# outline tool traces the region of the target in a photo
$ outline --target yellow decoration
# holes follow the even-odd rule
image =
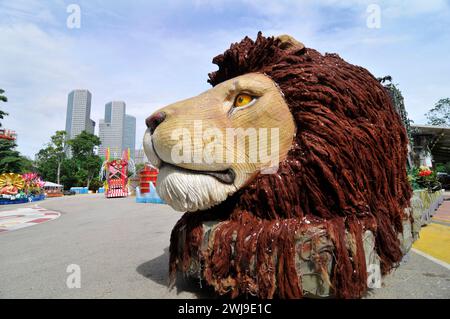
[[[2,188],[6,186],[13,186],[20,190],[24,188],[25,184],[25,180],[23,178],[20,174],[10,173],[4,173],[0,175],[0,188]]]

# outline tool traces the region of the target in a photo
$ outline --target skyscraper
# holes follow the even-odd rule
[[[86,131],[90,133],[94,134],[95,126],[95,122],[90,119],[91,107],[91,101],[92,97],[91,93],[87,90],[74,90],[69,93],[68,98],[66,118],[66,125],[65,129],[67,134],[67,139],[72,139],[74,138],[83,131]]]
[[[123,149],[130,149],[130,156],[134,159],[135,155],[135,151],[136,129],[136,119],[135,117],[130,115],[126,115],[125,118],[125,122],[123,134]]]
[[[105,104],[105,115],[104,119],[100,120],[99,127],[99,135],[101,142],[99,149],[99,155],[104,156],[107,148],[109,147],[111,156],[115,158],[121,157],[123,150],[130,148],[130,153],[132,157],[134,157],[136,124],[136,119],[132,116],[126,115],[126,104],[122,101],[113,101]]]

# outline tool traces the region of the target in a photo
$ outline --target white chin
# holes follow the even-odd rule
[[[234,185],[228,185],[220,182],[212,176],[202,174],[198,174],[188,171],[178,169],[172,166],[163,166],[160,170],[158,176],[156,190],[160,197],[174,209],[180,211],[191,211],[205,210],[222,202],[230,195],[234,193],[237,189]]]

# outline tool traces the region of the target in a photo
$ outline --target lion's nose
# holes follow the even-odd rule
[[[165,119],[166,117],[166,113],[164,112],[158,112],[154,114],[153,114],[147,118],[145,122],[146,122],[147,127],[150,129],[150,133],[153,134],[158,125],[162,123]]]

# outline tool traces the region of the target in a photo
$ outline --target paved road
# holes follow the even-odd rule
[[[34,226],[0,234],[0,298],[191,298],[212,296],[190,286],[186,286],[169,291],[167,287],[168,247],[170,231],[181,214],[174,211],[166,205],[146,204],[136,204],[132,198],[107,200],[98,195],[78,195],[71,197],[49,199],[38,203],[41,207],[62,212],[61,218]],[[367,298],[450,298],[450,270],[411,252],[409,260],[385,280],[385,288],[372,291]],[[66,271],[70,264],[80,265],[81,274],[81,288],[67,289],[66,280],[69,275]]]

